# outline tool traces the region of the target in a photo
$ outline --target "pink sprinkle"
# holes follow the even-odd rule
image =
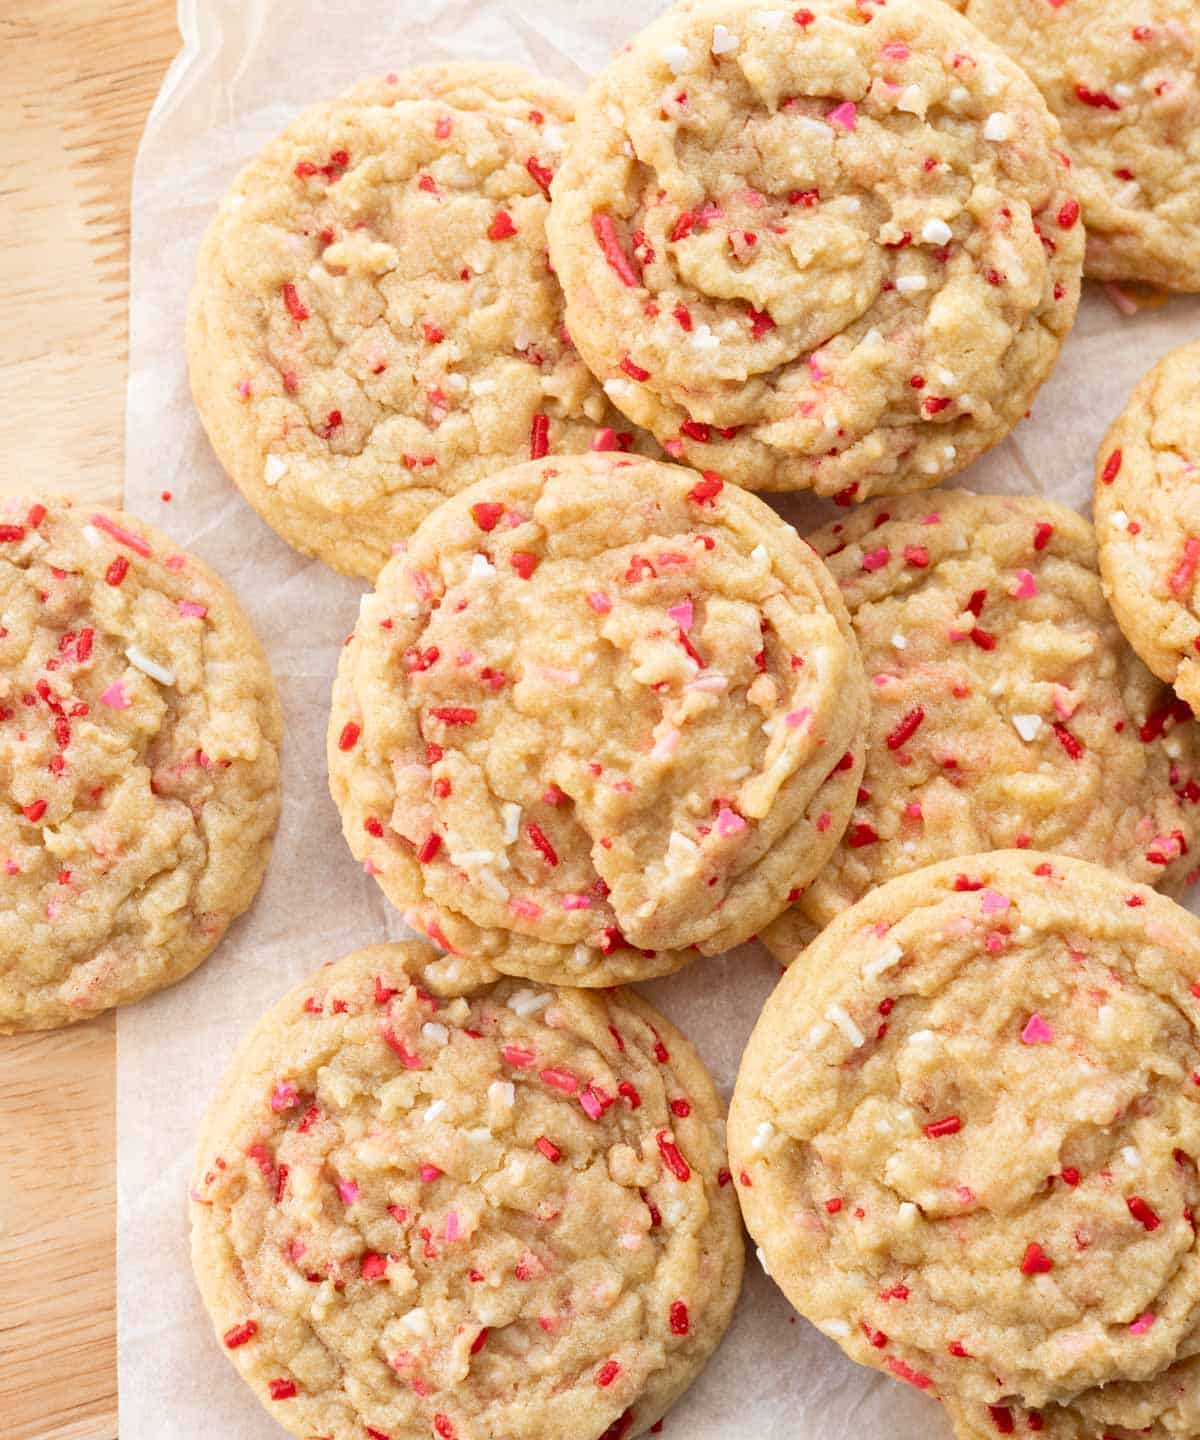
[[[824,810],[819,815],[816,822],[816,828],[819,833],[825,833],[828,829],[831,823],[832,818],[830,810]]]
[[[204,618],[207,614],[207,607],[199,602],[189,601],[180,601],[177,606],[180,614],[187,617]]]
[[[1011,903],[1009,899],[995,890],[986,889],[981,896],[981,908],[983,914],[988,915],[1000,913],[1008,909]]]
[[[579,1082],[577,1078],[572,1072],[561,1068],[549,1067],[540,1071],[540,1078],[546,1084],[570,1094],[576,1093],[579,1088]]]
[[[671,726],[664,730],[662,734],[657,738],[651,752],[651,757],[655,759],[669,759],[675,752],[679,745],[682,733],[677,727]]]
[[[1032,574],[1027,570],[1022,569],[1017,571],[1017,585],[1013,592],[1014,598],[1020,599],[1035,598],[1038,594],[1038,587]]]
[[[90,518],[91,523],[122,544],[144,557],[150,557],[153,553],[148,543],[139,536],[122,527],[101,514],[93,514]]]
[[[443,1172],[439,1167],[430,1163],[424,1163],[419,1166],[419,1176],[423,1183],[431,1183],[441,1176]]]
[[[542,907],[534,902],[522,897],[517,897],[510,900],[509,905],[510,912],[519,917],[532,920],[539,918],[542,913]]]
[[[886,546],[882,546],[865,554],[862,561],[862,569],[869,571],[874,571],[887,565],[890,559],[890,549]]]
[[[457,1212],[451,1211],[446,1215],[444,1235],[447,1243],[452,1243],[458,1239],[459,1235],[459,1220]]]
[[[902,61],[908,58],[911,53],[908,46],[901,40],[893,40],[886,43],[882,48],[881,53],[891,59]]]
[[[829,372],[822,367],[817,358],[817,354],[815,352],[808,357],[808,365],[813,382],[819,384],[829,377]]]
[[[906,817],[916,820],[922,819],[923,815],[922,804],[918,801],[913,801],[906,804],[905,810]]]
[[[1107,296],[1116,309],[1123,315],[1128,316],[1137,315],[1139,308],[1137,302],[1124,290],[1114,282],[1106,282],[1103,287]]]
[[[19,866],[10,858],[5,861],[5,873],[11,876],[20,873]]]
[[[676,623],[681,631],[686,635],[693,625],[694,613],[692,601],[689,599],[669,608],[667,613]]]
[[[853,102],[846,101],[827,113],[825,118],[827,123],[843,128],[850,133],[856,130],[857,108]]]
[[[126,693],[123,680],[116,680],[100,696],[101,702],[111,708],[120,710],[130,708],[131,702]]]
[[[812,708],[806,706],[795,711],[789,712],[785,715],[785,723],[789,728],[796,729],[804,725],[812,717]]]
[[[747,829],[747,822],[734,811],[726,807],[721,807],[718,814],[716,826],[717,832],[720,836],[726,837],[737,834]]]
[[[580,1095],[580,1105],[591,1120],[598,1121],[603,1117],[604,1109],[590,1086]]]
[[[1136,1320],[1130,1324],[1129,1329],[1130,1333],[1136,1336],[1144,1334],[1154,1325],[1156,1318],[1151,1312],[1145,1312]]]
[[[1041,1016],[1035,1012],[1030,1017],[1021,1034],[1022,1043],[1029,1045],[1052,1043],[1054,1038],[1053,1031]]]
[[[1056,711],[1063,720],[1070,719],[1078,708],[1080,702],[1066,687],[1056,684],[1053,688],[1053,703]]]
[[[587,595],[587,603],[597,614],[608,614],[612,609],[612,601],[607,595],[601,592],[592,592]]]
[[[349,1207],[356,1203],[360,1193],[360,1187],[356,1181],[337,1181],[337,1188],[344,1205]]]
[[[295,1084],[289,1081],[283,1081],[276,1086],[271,1098],[271,1109],[275,1112],[282,1112],[294,1107],[298,1099],[298,1090]]]
[[[997,931],[992,931],[985,937],[985,947],[989,953],[996,954],[1003,952],[1007,944],[1006,936]]]
[[[941,522],[941,517],[939,512],[932,512],[924,517],[920,523],[926,526],[937,524]]]
[[[562,908],[567,911],[573,911],[591,908],[591,898],[585,895],[573,893],[567,893],[562,898]]]
[[[167,568],[174,572],[180,572],[185,568],[186,562],[186,557],[180,554],[176,554],[168,557],[164,562]]]
[[[675,459],[683,459],[685,452],[685,448],[681,439],[673,438],[664,442],[664,448],[671,457]]]
[[[376,876],[381,874],[382,872],[372,859],[368,858],[363,864],[364,872],[370,875]]]
[[[535,1058],[534,1053],[508,1044],[501,1052],[505,1062],[517,1068],[529,1068],[534,1064]]]
[[[611,427],[606,427],[597,431],[591,443],[591,450],[598,452],[614,451],[619,448],[616,431]]]

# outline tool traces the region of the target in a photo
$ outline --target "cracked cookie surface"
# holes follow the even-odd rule
[[[205,959],[256,893],[266,866],[279,807],[280,711],[273,678],[249,624],[225,582],[164,535],[117,511],[81,504],[8,500],[0,508],[0,766],[8,799],[0,820],[3,907],[0,911],[0,1033],[67,1025],[175,982]]]
[[[568,984],[607,985],[677,969],[695,950],[715,955],[744,940],[783,909],[791,886],[804,883],[826,861],[848,819],[859,775],[867,693],[848,616],[832,577],[795,533],[756,497],[711,477],[641,459],[564,457],[514,468],[477,484],[439,508],[381,575],[339,663],[328,740],[330,782],[349,846],[412,925],[445,949],[479,955],[505,971]]]
[[[944,5],[903,0],[870,10],[846,0],[819,0],[798,10],[768,8],[752,0],[704,0],[670,9],[595,79],[582,105],[554,186],[549,238],[573,337],[613,400],[676,456],[753,489],[815,491],[849,500],[930,487],[963,467],[1010,432],[1052,367],[1077,308],[1084,240],[1056,124],[1034,86],[1009,58]]]
[[[192,1199],[192,1251],[197,1280],[227,1354],[274,1418],[293,1434],[347,1440],[471,1440],[486,1436],[626,1440],[654,1423],[700,1371],[726,1329],[740,1288],[744,1243],[725,1164],[721,1103],[702,1064],[683,1036],[632,993],[536,990],[415,943],[365,949],[317,972],[262,1019],[235,1059],[204,1122]]]
[[[1139,280],[1189,291],[1200,290],[1200,14],[1193,0],[1049,0],[951,0],[952,4],[1018,61],[1038,86],[1060,123],[1073,163],[1072,175],[1087,231],[1086,274],[1104,281]]]
[[[1002,851],[935,865],[882,886],[834,920],[785,976],[768,1002],[743,1059],[730,1114],[730,1158],[747,1224],[788,1299],[852,1357],[920,1388],[976,1405],[1042,1406],[1110,1382],[1149,1379],[1194,1349],[1200,1278],[1193,1214],[1200,1199],[1200,1032],[1200,921],[1164,896],[1086,862],[1032,852]]]
[[[865,771],[852,821],[835,856],[763,937],[778,958],[789,962],[812,933],[877,883],[952,856],[1013,847],[1053,851],[1100,863],[1170,893],[1179,893],[1193,876],[1200,825],[1200,735],[1186,707],[1144,667],[1120,632],[1103,594],[1092,527],[1072,510],[1045,499],[948,491],[869,504],[809,537],[841,586],[860,646],[872,699]]]
[[[1200,358],[1200,342],[1172,352],[1143,379],[1106,438],[1097,458],[1094,504],[1102,570],[1116,617],[1131,644],[1150,668],[1194,708],[1200,706]]]
[[[365,82],[344,96],[303,113],[239,175],[205,237],[189,308],[187,345],[193,393],[217,455],[248,501],[290,545],[344,572],[371,578],[439,501],[488,471],[562,450],[654,448],[610,406],[563,330],[563,298],[545,257],[548,190],[574,107],[567,92],[509,65],[471,63],[435,66]]]

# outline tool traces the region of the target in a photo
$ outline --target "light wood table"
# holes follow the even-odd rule
[[[147,111],[179,43],[173,0],[0,0],[0,110],[5,140],[0,173],[0,488],[57,491],[119,503],[123,477],[123,416],[127,353],[129,191],[133,159]],[[115,1304],[115,1028],[112,1017],[59,1032],[0,1040],[0,1432],[6,1440],[114,1440],[117,1435]]]

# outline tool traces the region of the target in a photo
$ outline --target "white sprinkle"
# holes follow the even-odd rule
[[[660,52],[660,57],[676,76],[688,68],[689,56],[687,49],[682,44],[672,44],[663,48]]]
[[[1127,528],[1129,523],[1129,517],[1125,511],[1119,509],[1112,512],[1110,518],[1110,522],[1113,528],[1124,532]]]
[[[740,44],[740,40],[738,36],[732,33],[722,24],[717,23],[714,27],[711,45],[711,52],[715,55],[721,55],[731,53],[737,50]]]
[[[923,115],[927,107],[926,95],[920,86],[914,84],[906,87],[901,93],[897,100],[897,109],[903,112],[918,115]]]
[[[465,376],[457,373],[452,373],[446,376],[447,388],[453,393],[459,395],[465,394],[468,388],[468,382]]]
[[[141,649],[137,646],[128,646],[125,651],[126,656],[131,664],[161,684],[167,686],[172,686],[175,682],[174,672],[156,662]]]
[[[829,1026],[823,1022],[819,1022],[811,1027],[808,1036],[809,1045],[814,1047],[820,1044],[829,1033]]]
[[[548,992],[539,992],[529,989],[523,988],[513,993],[507,1000],[507,1007],[519,1016],[526,1018],[537,1014],[549,1006],[554,997]]]
[[[895,283],[897,291],[901,294],[905,295],[918,293],[924,291],[927,287],[928,282],[925,276],[920,274],[911,274],[898,277]]]
[[[956,86],[950,91],[949,96],[950,103],[956,106],[960,106],[969,102],[970,98],[970,92],[965,86]]]
[[[444,1046],[449,1042],[449,1031],[446,1026],[436,1022],[427,1022],[422,1027],[422,1036],[433,1045]]]
[[[492,863],[496,858],[495,852],[488,849],[476,849],[478,850],[451,851],[449,855],[452,864],[458,868],[467,870]]]
[[[288,467],[286,461],[277,454],[268,454],[264,468],[264,481],[270,487],[274,487],[286,472]]]
[[[415,1335],[428,1336],[432,1333],[432,1327],[426,1311],[418,1307],[409,1311],[398,1319],[397,1323],[403,1328]]]
[[[438,1099],[431,1103],[425,1112],[424,1119],[424,1123],[427,1125],[436,1121],[447,1108],[447,1101]]]
[[[988,116],[983,129],[983,136],[985,140],[992,142],[1003,142],[1011,139],[1014,129],[1012,117],[1003,112],[994,112]]]
[[[926,243],[941,246],[949,243],[953,237],[953,233],[949,225],[937,217],[926,221],[921,232],[922,240]]]
[[[583,944],[576,944],[568,963],[573,970],[582,971],[590,968],[594,960],[594,952],[587,946]]]
[[[605,393],[615,400],[633,394],[633,389],[629,381],[614,378],[605,381],[603,387]]]
[[[904,1229],[912,1229],[915,1225],[918,1215],[917,1205],[906,1200],[899,1205],[897,1213],[897,1221]]]
[[[495,573],[495,567],[483,553],[475,553],[472,558],[469,572],[470,578],[481,578]]]
[[[93,526],[89,524],[83,527],[83,534],[90,546],[99,547],[102,543],[102,538],[99,531]]]
[[[498,388],[496,381],[488,379],[480,379],[475,381],[471,382],[470,388],[472,393],[477,396],[494,394]]]
[[[824,1333],[833,1338],[843,1338],[848,1336],[851,1332],[849,1324],[845,1321],[840,1319],[830,1319],[817,1322],[817,1327]]]
[[[1182,754],[1182,748],[1178,739],[1172,736],[1164,742],[1164,749],[1168,757],[1172,759],[1179,759]]]
[[[475,873],[474,880],[495,899],[507,901],[509,897],[509,891],[492,871],[486,866],[482,866]],[[507,860],[505,860],[505,867],[509,868]]]
[[[922,1029],[913,1032],[909,1037],[908,1044],[927,1044],[931,1043],[936,1039],[933,1031],[926,1029]]]
[[[886,949],[877,956],[865,963],[863,967],[863,976],[869,980],[874,980],[897,964],[903,957],[903,949],[893,941]]]
[[[676,875],[683,871],[695,868],[695,863],[701,852],[697,843],[680,832],[673,831],[670,836],[665,858],[665,866],[669,874]]]
[[[466,1137],[470,1142],[477,1143],[482,1143],[492,1139],[492,1133],[490,1129],[486,1127],[473,1127],[465,1132]]]
[[[874,1126],[876,1133],[883,1135],[890,1134],[892,1128],[889,1122],[885,1118],[881,1118],[876,1121]]]
[[[844,1007],[836,1003],[830,1005],[826,1010],[826,1019],[837,1027],[854,1048],[861,1048],[865,1041],[865,1037]]]
[[[767,1265],[764,1253],[761,1247],[756,1247],[755,1255],[765,1275],[770,1276],[770,1271]]]
[[[1013,725],[1022,739],[1027,743],[1033,741],[1041,731],[1043,724],[1041,717],[1035,714],[1013,714],[1012,719]]]
[[[946,445],[943,449],[943,453],[944,459],[948,462],[953,461],[956,457],[957,453],[956,448],[952,445]],[[963,402],[960,397],[960,404]]]
[[[769,1122],[761,1122],[757,1128],[751,1144],[752,1153],[761,1153],[765,1151],[775,1136],[776,1132],[775,1127]]]
[[[519,837],[519,826],[523,808],[518,804],[511,802],[507,802],[501,805],[501,812],[503,827],[503,837],[505,844],[512,845]]]
[[[1121,1152],[1122,1158],[1130,1169],[1136,1170],[1140,1168],[1141,1164],[1141,1158],[1140,1153],[1134,1146],[1125,1146]]]
[[[702,323],[696,327],[691,336],[691,343],[698,350],[714,350],[719,347],[720,342],[717,336],[712,331],[710,326]]]
[[[493,1081],[488,1088],[488,1094],[489,1102],[501,1108],[510,1109],[515,1105],[515,1087],[512,1081]]]
[[[1126,83],[1121,82],[1114,85],[1113,90],[1114,95],[1119,99],[1124,100],[1129,100],[1133,98],[1135,93],[1134,89]]]
[[[862,337],[857,348],[872,348],[884,343],[883,337],[881,333],[878,329],[873,327]]]
[[[757,563],[763,563],[767,561],[768,557],[768,552],[764,544],[759,543],[753,549],[751,553],[751,558]]]
[[[891,645],[898,650],[904,650],[908,643],[906,638],[901,632],[895,632],[891,638]]]
[[[832,128],[824,122],[807,115],[798,115],[793,118],[793,123],[815,132],[828,135],[832,133]]]

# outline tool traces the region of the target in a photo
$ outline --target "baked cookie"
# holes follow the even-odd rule
[[[1040,1432],[1043,1440],[1191,1440],[1200,1430],[1200,1360],[1193,1356],[1169,1367],[1148,1382],[1118,1382],[1086,1391],[1068,1406],[1051,1405],[1035,1411],[1013,1403],[993,1406],[965,1404],[947,1397],[946,1408],[959,1440],[995,1440],[995,1436]]]
[[[549,234],[573,338],[614,401],[676,456],[756,490],[811,490],[846,500],[926,488],[961,469],[1011,431],[1052,367],[1077,310],[1083,237],[1055,122],[1029,79],[978,31],[932,0],[896,0],[878,9],[843,0],[773,10],[756,0],[702,0],[673,8],[643,33],[592,83],[556,179]]]
[[[941,859],[995,849],[1032,847],[1095,861],[1173,894],[1193,877],[1200,828],[1200,734],[1185,707],[1145,669],[1126,643],[1103,596],[1092,527],[1073,511],[1042,498],[946,492],[871,504],[811,537],[840,584],[854,624],[872,694],[866,768],[853,819],[838,851],[788,912],[763,934],[777,957],[789,961],[814,931],[881,881]]]
[[[925,1390],[985,1404],[1067,1402],[1087,1387],[1156,1376],[1194,1336],[1200,1292],[1192,1215],[1200,1201],[1200,920],[1151,889],[1083,861],[1013,850],[951,860],[890,881],[834,920],[783,979],[764,1009],[743,1060],[730,1115],[730,1160],[748,1226],[788,1299],[853,1358]]]
[[[691,1044],[631,992],[535,991],[411,943],[363,950],[319,971],[265,1016],[238,1052],[203,1125],[191,1210],[193,1263],[204,1300],[228,1355],[275,1419],[298,1437],[466,1440],[493,1434],[511,1440],[626,1440],[655,1422],[700,1372],[728,1325],[740,1287],[744,1245],[724,1155],[722,1105]]]
[[[279,759],[281,716],[275,686],[260,646],[232,593],[217,576],[161,533],[117,511],[92,505],[7,499],[0,503],[0,767],[8,799],[0,818],[3,904],[0,908],[0,1033],[51,1028],[85,1019],[175,982],[202,962],[255,895],[266,867],[280,804]]]
[[[1102,280],[1140,280],[1183,290],[1200,290],[1200,11],[1192,0],[982,0],[950,1],[1018,61],[1038,86],[1060,123],[1073,161],[1072,182],[1081,203],[1087,235],[1086,274]]]
[[[548,191],[574,105],[568,93],[511,66],[453,63],[364,83],[343,97],[305,111],[238,176],[205,237],[189,308],[187,346],[193,393],[216,454],[250,503],[288,543],[344,572],[371,578],[430,509],[474,479],[520,460],[566,451],[630,448],[634,431],[609,404],[564,333],[562,294],[545,258]]]
[[[1170,353],[1136,388],[1127,407],[1110,431],[1097,458],[1094,504],[1101,568],[1116,617],[1133,648],[1159,677],[1170,682],[1189,705],[1200,708],[1200,371],[1200,342]]]
[[[849,621],[835,583],[807,546],[762,501],[715,478],[646,460],[583,455],[516,467],[470,488],[433,513],[379,579],[339,663],[328,741],[330,784],[350,847],[413,926],[450,952],[480,955],[501,970],[559,983],[603,986],[675,970],[690,957],[690,946],[714,955],[746,939],[783,909],[791,886],[804,884],[829,857],[849,817],[861,771],[867,691]]]

